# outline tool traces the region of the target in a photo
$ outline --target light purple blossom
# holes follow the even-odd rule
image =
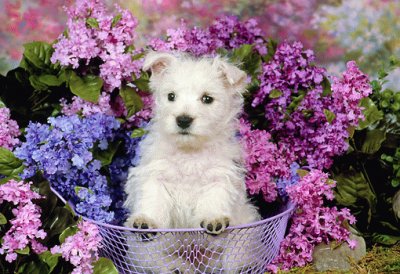
[[[250,124],[241,118],[239,131],[240,135],[240,141],[244,151],[246,174],[246,185],[251,195],[262,194],[265,201],[270,202],[275,201],[278,195],[275,178],[288,178],[290,174],[288,161],[284,158],[285,154],[284,151],[279,149],[275,144],[271,142],[271,135],[265,131],[261,130],[252,130]]]
[[[97,226],[87,221],[80,221],[77,225],[78,231],[73,235],[66,238],[64,242],[60,246],[56,246],[51,249],[51,253],[54,254],[60,253],[65,260],[70,262],[74,267],[72,274],[93,274],[93,263],[97,261],[99,257],[98,251],[101,246],[101,242],[102,238],[99,233]]]
[[[13,204],[15,206],[12,210],[12,212],[15,217],[9,221],[11,225],[10,229],[5,234],[2,239],[2,243],[0,247],[0,254],[6,254],[5,261],[12,262],[17,259],[17,255],[16,251],[23,249],[30,246],[35,253],[39,254],[48,249],[37,240],[46,238],[46,232],[40,228],[42,224],[40,219],[41,215],[41,208],[33,203],[32,200],[44,198],[37,193],[31,190],[31,182],[27,183],[20,181],[11,180],[0,186],[0,205],[6,202]]]
[[[334,197],[333,190],[336,184],[334,181],[328,179],[328,175],[318,170],[312,170],[306,175],[300,179],[299,183],[289,186],[286,190],[290,198],[298,207],[293,216],[289,232],[281,244],[279,256],[273,262],[274,266],[270,270],[277,270],[277,266],[285,271],[295,266],[304,266],[312,261],[312,253],[316,245],[320,243],[328,243],[332,241],[342,242],[347,241],[353,249],[355,242],[349,240],[350,233],[347,226],[355,223],[355,218],[346,207],[339,210],[335,207],[328,207],[324,205],[324,198],[331,201]]]
[[[8,108],[4,107],[0,107],[0,125],[1,123],[0,132],[0,147],[3,147],[7,149],[11,149],[20,142],[17,137],[21,134],[20,133],[18,125],[15,121],[11,119],[10,115],[10,111]]]
[[[108,13],[104,5],[101,1],[91,0],[77,0],[75,6],[70,7],[67,11],[69,18],[67,24],[67,32],[60,35],[57,42],[53,46],[55,50],[51,58],[52,63],[60,62],[61,66],[70,66],[85,73],[87,68],[93,64],[100,68],[99,76],[104,80],[105,91],[111,92],[115,88],[119,88],[123,81],[130,81],[133,74],[139,77],[142,64],[141,60],[133,60],[133,55],[140,52],[136,51],[131,52],[128,48],[132,45],[136,35],[135,30],[138,24],[137,19],[129,12],[118,7],[116,7],[117,12],[114,16]]]

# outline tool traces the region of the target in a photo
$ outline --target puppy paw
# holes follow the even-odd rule
[[[131,222],[132,227],[138,229],[155,229],[158,227],[157,226],[154,221],[144,216],[139,216],[132,219]],[[150,232],[148,233],[142,233],[140,234],[143,240],[147,240],[148,241],[152,240],[157,233],[155,232]]]
[[[201,227],[207,230],[206,231],[206,232],[213,235],[217,235],[223,232],[229,225],[229,218],[225,217],[220,218],[203,220],[200,224]]]

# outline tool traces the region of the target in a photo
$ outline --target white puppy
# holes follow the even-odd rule
[[[196,228],[203,227],[207,233],[216,235],[222,233],[227,226],[244,224],[260,219],[257,210],[248,202],[244,180],[244,170],[242,164],[242,150],[236,136],[238,122],[237,117],[241,111],[243,100],[241,94],[245,88],[246,74],[235,66],[218,57],[195,59],[186,55],[150,52],[144,61],[144,70],[151,70],[150,87],[154,95],[154,116],[149,126],[149,132],[140,145],[141,158],[137,167],[131,168],[125,190],[128,195],[125,206],[132,212],[125,225],[137,228]]]

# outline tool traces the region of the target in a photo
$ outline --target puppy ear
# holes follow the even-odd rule
[[[151,70],[153,76],[154,75],[161,75],[166,69],[175,59],[175,58],[172,54],[164,52],[159,52],[151,51],[146,55],[143,66],[143,70],[148,71],[146,70]]]
[[[246,85],[246,81],[247,77],[246,73],[234,65],[226,61],[221,59],[220,57],[216,57],[213,62],[213,65],[218,67],[217,68],[221,73],[224,78],[226,85],[233,87],[238,90],[242,93],[243,92]]]

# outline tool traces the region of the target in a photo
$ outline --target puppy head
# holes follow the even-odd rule
[[[153,130],[158,130],[160,134],[166,135],[180,146],[199,147],[205,142],[209,142],[216,138],[230,138],[235,132],[235,120],[242,108],[242,98],[241,93],[245,90],[246,74],[238,68],[219,57],[194,59],[186,55],[174,55],[170,53],[162,53],[152,52],[147,55],[144,63],[143,70],[151,70],[150,87],[154,93],[155,101],[153,124]]]

